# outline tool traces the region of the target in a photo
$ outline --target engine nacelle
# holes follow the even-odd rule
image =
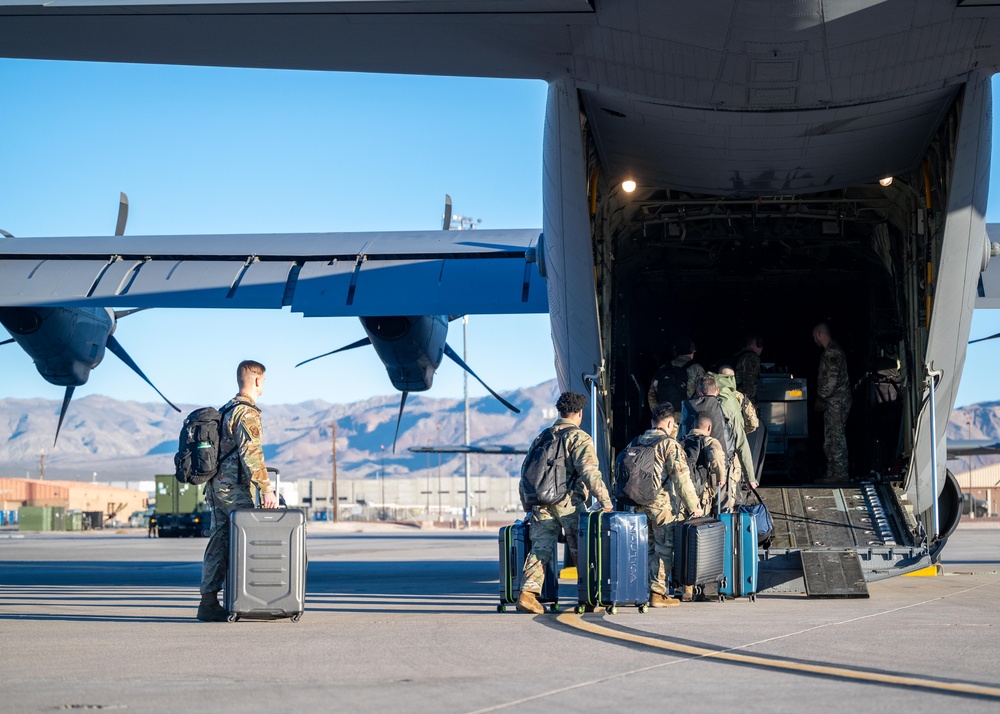
[[[443,359],[448,329],[447,316],[419,316],[362,317],[360,320],[388,374],[395,388],[401,391],[427,391],[432,385],[435,372]]]

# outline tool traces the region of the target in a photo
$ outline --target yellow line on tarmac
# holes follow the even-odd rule
[[[955,694],[966,694],[1000,699],[1000,688],[966,683],[950,683],[914,677],[877,673],[826,665],[792,662],[761,656],[742,654],[729,650],[718,650],[692,646],[655,638],[614,630],[584,619],[576,613],[565,613],[558,616],[558,621],[566,626],[604,637],[635,643],[668,651],[694,656],[799,673],[812,674],[873,683],[912,687]]]

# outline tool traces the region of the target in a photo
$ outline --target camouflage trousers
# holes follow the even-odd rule
[[[521,590],[539,595],[542,591],[546,566],[552,557],[558,557],[556,551],[560,529],[566,533],[566,543],[574,562],[578,564],[578,539],[579,517],[584,508],[574,505],[569,498],[560,503],[552,506],[535,506],[532,510],[532,520],[530,527],[531,550],[526,558],[523,570]]]
[[[827,461],[827,479],[848,479],[848,452],[845,431],[846,422],[851,405],[851,400],[827,400],[824,412],[824,451]]]
[[[722,495],[721,508],[721,512],[729,512],[736,508],[742,501],[742,492],[741,487],[743,475],[742,466],[738,458],[735,456],[727,472],[726,483]]]
[[[671,509],[656,509],[649,506],[641,510],[647,517],[650,537],[649,572],[650,591],[666,596],[673,566],[674,554],[674,534],[676,519]]]
[[[226,580],[229,563],[230,540],[229,533],[229,517],[232,512],[238,509],[254,508],[248,485],[233,483],[218,476],[206,485],[205,492],[206,499],[212,507],[212,515],[210,536],[205,550],[200,590],[202,594],[215,593],[221,590]]]

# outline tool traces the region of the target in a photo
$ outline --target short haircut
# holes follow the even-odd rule
[[[731,376],[735,375],[735,371],[731,366],[727,365],[723,365],[719,370],[719,375],[727,375]]]
[[[680,356],[688,354],[692,354],[696,351],[696,347],[691,338],[686,336],[682,336],[675,340],[673,347],[675,356]]]
[[[699,380],[699,391],[706,394],[711,393],[715,393],[719,390],[717,381],[714,376],[706,375]]]
[[[711,432],[712,426],[712,421],[711,417],[704,413],[699,413],[697,420],[697,424],[696,428],[700,430]]]
[[[587,397],[582,394],[574,392],[563,392],[559,397],[555,406],[561,417],[583,411],[587,404]]]
[[[655,423],[659,423],[675,416],[675,410],[673,406],[670,402],[665,402],[659,404],[652,409],[652,421]]]
[[[758,334],[749,334],[746,339],[745,344],[749,346],[752,343],[756,343],[757,346],[762,349],[764,347],[764,343],[762,337]]]
[[[253,376],[263,376],[265,372],[265,367],[261,363],[251,360],[244,360],[238,365],[237,372],[237,381],[242,384]]]

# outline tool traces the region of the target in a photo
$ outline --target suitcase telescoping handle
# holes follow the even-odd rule
[[[266,467],[266,470],[274,476],[273,490],[278,500],[278,506],[286,505],[279,492],[280,476],[280,472],[278,468],[274,467]],[[260,508],[260,493],[259,489],[254,489],[254,508]]]

